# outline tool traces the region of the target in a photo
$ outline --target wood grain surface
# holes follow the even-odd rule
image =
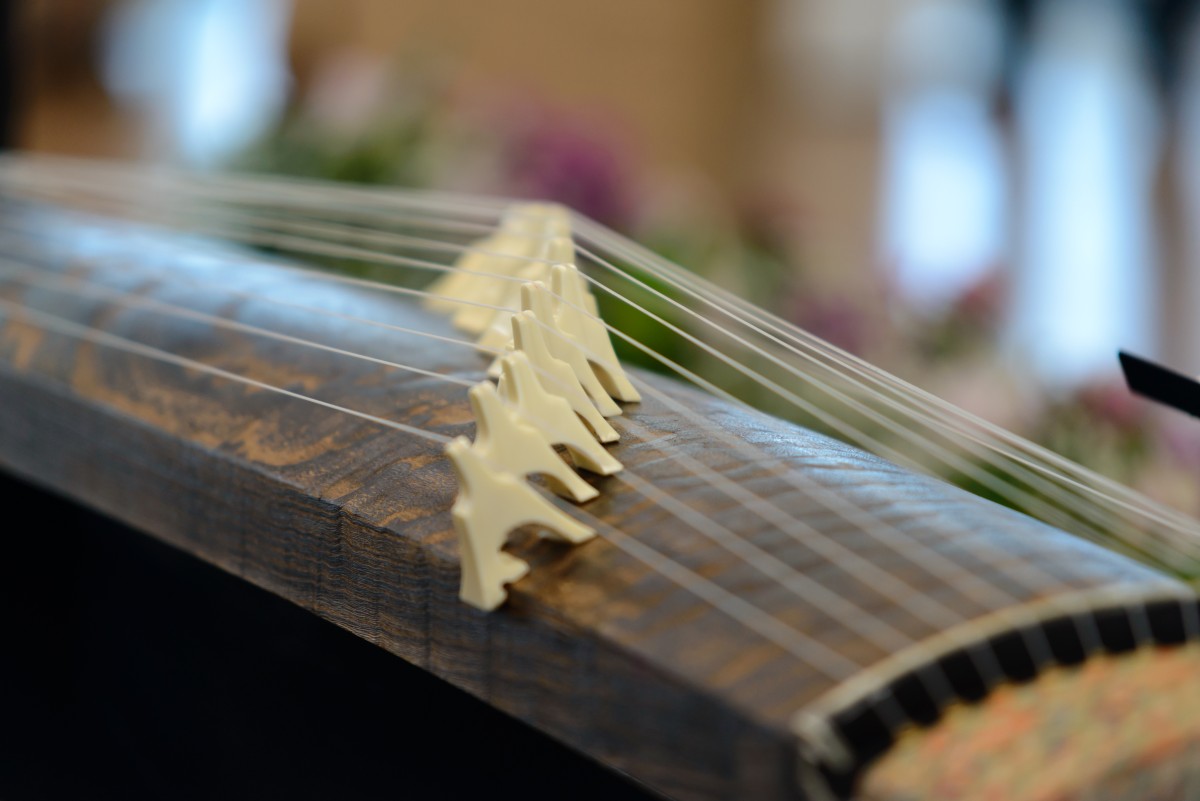
[[[817,773],[853,774],[890,744],[867,720],[886,689],[967,654],[1045,638],[1044,628],[1072,621],[1079,631],[1117,630],[1101,639],[1110,648],[1172,639],[1193,606],[1189,588],[1147,568],[940,483],[776,419],[731,406],[660,377],[638,374],[698,414],[688,417],[649,397],[612,422],[624,435],[613,451],[631,475],[670,496],[670,505],[651,501],[620,476],[592,480],[602,491],[586,512],[833,653],[851,668],[836,675],[741,622],[603,538],[573,549],[521,532],[511,549],[533,566],[500,611],[487,615],[457,601],[458,553],[448,514],[456,486],[439,444],[309,403],[43,329],[34,319],[0,312],[0,467],[100,510],[307,608],[671,797],[693,799],[798,799]],[[393,295],[348,288],[233,249],[114,222],[9,206],[0,215],[0,297],[290,390],[450,436],[473,433],[463,386],[66,290],[62,278],[111,288],[472,381],[483,379],[486,361],[465,348],[247,298],[256,294],[454,337],[448,323]],[[674,508],[682,504],[861,609],[861,619],[787,588],[704,535],[705,525]],[[798,535],[753,512],[743,498],[721,491],[692,468],[697,461],[819,533]],[[887,546],[876,533],[797,487],[817,484],[914,543],[905,549]],[[1024,661],[1041,671],[1038,649],[1026,649],[987,682],[1022,677]],[[889,647],[864,633],[863,619],[880,622],[905,635],[904,647]],[[918,612],[931,599],[956,615],[944,624]],[[900,599],[859,562],[895,578],[908,591]],[[954,699],[932,697],[901,705],[914,718],[926,701],[939,711]],[[33,284],[19,277],[32,264],[60,280]],[[953,577],[930,567],[928,552],[958,566]],[[963,695],[968,680],[946,688]],[[1070,660],[1052,648],[1042,657]]]

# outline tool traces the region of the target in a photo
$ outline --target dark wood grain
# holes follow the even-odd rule
[[[1142,644],[1156,635],[1138,628],[1150,603],[1178,610],[1193,597],[1186,587],[1125,559],[937,482],[767,416],[739,409],[661,378],[643,377],[696,411],[707,427],[649,397],[613,423],[625,434],[613,451],[631,473],[829,588],[911,639],[909,648],[883,648],[830,605],[804,600],[617,478],[595,479],[603,494],[586,511],[862,667],[850,676],[829,676],[602,538],[572,549],[525,534],[512,547],[533,569],[498,613],[484,614],[457,601],[458,555],[448,513],[456,488],[439,444],[270,392],[52,332],[17,314],[4,314],[0,335],[0,467],[57,490],[299,604],[672,797],[702,799],[797,798],[810,761],[835,763],[849,745],[833,723],[855,724],[880,690],[964,649],[1063,618],[1119,611]],[[11,272],[27,265],[363,353],[480,381],[487,363],[464,348],[245,299],[250,292],[451,336],[450,325],[395,296],[351,289],[292,272],[232,250],[216,256],[212,245],[105,222],[9,208],[0,249],[11,261],[0,267],[0,297],[314,397],[451,436],[473,432],[462,386],[21,280]],[[681,453],[739,484],[905,584],[912,599],[929,596],[962,617],[956,626],[933,624],[808,535],[794,538],[685,466]],[[906,534],[911,550],[887,548],[870,533],[796,487],[813,481]],[[973,584],[947,579],[921,560],[922,548],[935,552],[1012,600],[988,601]],[[728,445],[731,435],[758,454]]]

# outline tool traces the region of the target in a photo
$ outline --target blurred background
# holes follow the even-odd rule
[[[4,5],[5,144],[32,150],[559,200],[586,213],[829,340],[968,409],[1190,512],[1200,512],[1200,423],[1129,397],[1117,372],[1118,347],[1158,358],[1186,373],[1200,372],[1200,169],[1200,3],[1187,0],[612,0],[606,2],[427,0],[15,0]]]

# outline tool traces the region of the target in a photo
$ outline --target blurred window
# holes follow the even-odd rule
[[[900,21],[895,36],[889,92],[884,111],[884,159],[882,225],[883,260],[893,271],[898,288],[909,305],[936,312],[975,284],[1001,260],[1005,233],[1005,168],[1002,142],[988,104],[999,71],[1000,35],[997,15],[982,3],[932,0],[915,5]]]
[[[1018,86],[1018,141],[1022,164],[1022,253],[1017,266],[1012,334],[1020,355],[1053,385],[1064,387],[1113,371],[1118,347],[1149,351],[1155,334],[1156,305],[1151,186],[1158,155],[1156,102],[1142,67],[1136,26],[1125,6],[1105,0],[1057,0],[1044,4],[1035,23],[1030,59]]]
[[[148,127],[150,155],[181,161],[194,166],[212,166],[240,150],[274,123],[283,109],[288,82],[286,48],[290,6],[289,0],[128,0],[116,6],[108,22],[103,48],[103,77],[106,88],[120,101],[136,108],[144,117]]]

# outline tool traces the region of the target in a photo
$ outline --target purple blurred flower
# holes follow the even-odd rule
[[[1080,406],[1094,418],[1109,424],[1120,431],[1133,432],[1144,428],[1146,421],[1145,408],[1137,400],[1123,383],[1113,380],[1099,381],[1086,385],[1078,390],[1075,397]]]
[[[321,63],[305,98],[304,110],[307,116],[328,132],[344,136],[361,134],[375,121],[380,110],[389,100],[391,67],[388,62],[360,51],[347,50],[334,53]]]
[[[975,327],[990,329],[1000,321],[1007,299],[1007,287],[1003,270],[992,270],[965,290],[953,303],[951,313],[955,318],[968,321]]]
[[[741,200],[737,207],[737,223],[744,238],[750,244],[782,257],[787,257],[796,243],[802,241],[804,228],[807,216],[802,209],[787,193],[760,191]]]
[[[1200,422],[1194,418],[1176,414],[1172,414],[1159,420],[1159,440],[1162,447],[1173,463],[1194,473],[1200,474]]]
[[[614,228],[627,229],[632,220],[633,201],[627,171],[615,145],[570,123],[540,115],[533,124],[517,130],[507,149],[505,190],[521,196],[559,202]]]
[[[829,296],[819,297],[806,293],[799,293],[797,300],[793,303],[790,317],[794,323],[812,334],[851,353],[862,354],[869,342],[868,321],[861,308],[852,301],[842,297]]]

